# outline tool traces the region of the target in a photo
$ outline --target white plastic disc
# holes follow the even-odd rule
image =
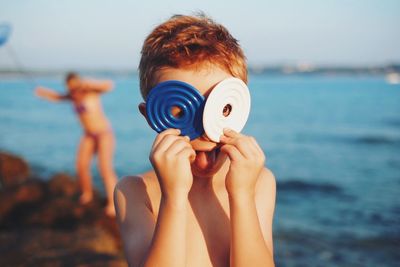
[[[251,103],[249,90],[246,84],[241,80],[237,78],[227,78],[216,85],[209,95],[206,101],[203,114],[203,127],[208,138],[215,142],[219,142],[224,128],[229,128],[238,132],[242,130],[247,121],[249,115]]]

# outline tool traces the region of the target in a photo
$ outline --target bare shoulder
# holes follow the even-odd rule
[[[130,196],[134,197],[138,194],[137,193],[145,191],[145,185],[142,177],[140,176],[125,176],[119,181],[118,182],[115,188],[115,192],[124,195],[125,198]]]
[[[154,176],[152,171],[150,171],[145,173],[137,175],[131,176],[126,176],[121,179],[117,184],[116,186],[116,190],[127,193],[138,193],[141,191],[149,189],[152,187],[156,186],[154,179]]]
[[[269,168],[264,168],[261,172],[258,179],[256,187],[256,195],[260,195],[258,194],[265,195],[265,194],[274,196],[275,198],[276,190],[276,182],[275,177],[271,170],[267,169]]]
[[[127,217],[126,211],[132,208],[128,205],[132,205],[136,206],[146,204],[142,203],[147,199],[145,197],[146,193],[146,189],[142,179],[140,176],[126,176],[118,182],[115,188],[114,193],[114,198],[115,206],[118,218],[121,222],[126,221]]]
[[[273,246],[272,227],[275,207],[276,189],[276,183],[274,174],[268,169],[264,168],[259,177],[256,187],[256,206],[260,224],[264,239],[268,247],[273,255]]]
[[[256,185],[256,195],[255,197],[257,209],[259,213],[259,216],[264,217],[264,219],[268,220],[272,219],[275,207],[276,191],[276,183],[274,174],[268,169],[264,168],[260,175]]]
[[[159,191],[158,181],[152,173],[153,172],[148,172],[140,175],[130,176],[123,177],[117,184],[115,188],[114,195],[115,203],[117,212],[119,218],[125,218],[125,210],[132,208],[127,206],[128,204],[132,206],[145,206],[153,213],[154,202],[156,201],[157,191]]]
[[[156,221],[156,217],[153,212],[151,196],[154,185],[154,178],[150,172],[142,175],[123,177],[118,183],[115,188],[114,197],[117,216],[117,222],[118,222],[125,252],[125,256],[130,264],[141,262],[151,242],[155,227]]]

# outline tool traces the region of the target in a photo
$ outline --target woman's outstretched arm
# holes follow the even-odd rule
[[[70,98],[68,94],[61,94],[51,89],[39,86],[35,90],[35,95],[41,98],[54,102],[58,102],[64,100],[69,100]]]
[[[89,80],[84,79],[86,80],[82,80],[80,84],[80,90],[95,91],[96,91],[100,93],[108,92],[112,90],[114,86],[113,82],[110,80]]]

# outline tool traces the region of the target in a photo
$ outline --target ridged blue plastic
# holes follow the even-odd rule
[[[155,131],[160,132],[170,128],[180,129],[183,136],[187,135],[192,140],[202,135],[204,132],[202,119],[205,100],[204,96],[195,88],[189,84],[181,81],[171,80],[160,83],[150,90],[146,100],[146,109],[148,120],[151,126]],[[173,116],[170,110],[174,107],[178,107],[181,111],[180,116]]]

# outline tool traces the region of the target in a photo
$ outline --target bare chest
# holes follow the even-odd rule
[[[229,207],[229,201],[227,192],[201,191],[192,190],[189,195],[186,222],[186,229],[181,229],[186,232],[186,266],[195,267],[204,267],[211,266],[216,267],[229,266],[230,250],[230,230]],[[158,207],[154,210],[155,220],[157,217],[161,194],[158,187],[154,186],[155,190],[150,190],[151,207]]]
[[[188,213],[186,234],[187,240],[187,266],[229,266],[230,238],[230,226],[228,217],[223,210],[218,211],[212,209],[206,212],[202,212],[191,208]]]

